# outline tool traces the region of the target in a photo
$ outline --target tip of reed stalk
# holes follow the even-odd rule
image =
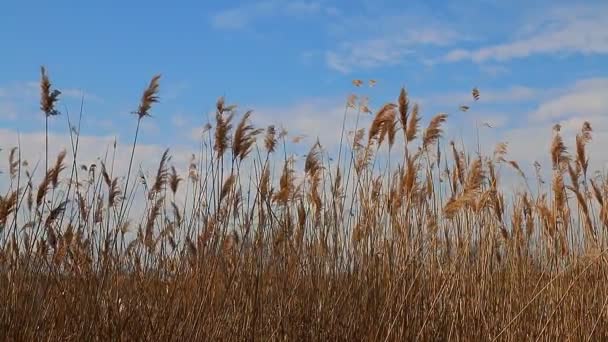
[[[149,112],[152,106],[152,104],[157,103],[159,99],[158,95],[159,89],[159,81],[162,75],[158,74],[153,76],[149,83],[148,87],[144,91],[142,95],[138,109],[136,112],[140,119],[146,116],[150,116]]]
[[[45,67],[41,65],[41,69],[40,90],[41,90],[40,107],[47,117],[57,115],[61,113],[54,107],[56,103],[59,99],[60,91],[56,89],[52,90],[51,89],[52,86]]]

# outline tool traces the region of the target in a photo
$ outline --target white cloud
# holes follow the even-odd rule
[[[425,46],[447,46],[462,38],[454,31],[446,28],[432,27],[404,30],[392,25],[385,24],[384,28],[379,30],[376,36],[371,38],[341,43],[338,49],[326,51],[326,62],[329,68],[343,73],[347,73],[355,69],[394,65],[402,63],[408,56],[413,54],[416,47]],[[397,26],[398,20],[387,20],[387,22],[394,22]]]
[[[237,125],[242,113],[249,108],[254,108],[250,120],[255,127],[265,128],[269,125],[274,125],[278,133],[283,128],[288,131],[287,142],[289,150],[307,151],[318,138],[320,142],[327,150],[332,151],[339,145],[345,109],[346,99],[342,100],[338,98],[311,98],[300,100],[296,102],[278,106],[268,106],[264,107],[254,106],[239,106],[240,110],[233,120],[233,127]],[[355,129],[357,111],[351,108],[346,112],[346,121],[344,141],[346,143],[348,132]],[[198,126],[191,129],[188,136],[194,141],[200,141],[204,126]],[[358,128],[368,128],[372,118],[370,114],[360,113]],[[210,125],[215,125],[214,113],[209,113]],[[293,139],[297,137],[299,141],[294,144]]]
[[[160,127],[155,121],[147,120],[142,120],[140,128],[141,132],[147,135],[153,135],[151,136],[157,135],[161,132],[161,128]]]
[[[388,66],[400,63],[403,57],[412,52],[405,47],[399,48],[394,47],[389,39],[376,39],[363,42],[355,43],[350,43],[344,44],[341,52],[329,51],[326,55],[326,60],[327,64],[330,68],[343,73],[347,73],[356,68],[373,68],[381,65]]]
[[[478,63],[492,60],[497,61],[503,61],[530,56],[536,54],[572,53],[589,54],[608,54],[608,48],[608,11],[608,7],[602,6],[581,6],[552,9],[545,16],[545,20],[534,17],[534,22],[523,25],[526,29],[512,40],[507,42],[474,49],[456,49],[449,52],[443,57],[443,61],[452,62],[466,60],[471,60]]]
[[[538,120],[558,119],[566,117],[581,116],[581,115],[590,116],[598,116],[608,114],[608,78],[596,78],[578,81],[573,86],[563,90],[558,96],[548,101],[542,102],[532,114],[532,118]]]
[[[112,166],[114,140],[117,140],[115,157],[113,165],[113,177],[119,177],[121,186],[124,186],[125,179],[131,154],[132,142],[127,139],[123,141],[112,136],[81,135],[79,141],[77,165],[89,165],[94,163],[100,166],[100,162],[104,160],[108,168]],[[21,161],[27,161],[32,172],[37,167],[34,173],[34,185],[36,186],[44,174],[45,154],[45,132],[37,132],[19,133],[14,130],[6,129],[0,129],[0,147],[3,151],[0,155],[0,170],[6,173],[8,166],[8,152],[21,141]],[[131,180],[136,179],[140,169],[147,175],[154,174],[162,154],[167,147],[159,145],[139,143],[135,150]],[[63,177],[69,177],[69,171],[73,162],[70,135],[66,132],[49,134],[49,162],[51,166],[59,152],[63,150],[67,152],[65,163],[68,171],[64,172]],[[170,154],[172,158],[171,164],[176,166],[177,170],[183,175],[188,165],[189,159],[193,150],[186,146],[171,146]],[[142,213],[146,201],[135,200],[133,212],[136,216]],[[8,176],[3,173],[0,177],[0,191],[4,191],[8,181]]]
[[[513,159],[517,161],[530,172],[533,170],[532,166],[535,161],[539,161],[545,171],[551,170],[550,153],[550,149],[552,138],[552,126],[548,123],[543,123],[515,129],[508,131],[504,134],[503,139],[509,143],[509,158]],[[562,127],[560,132],[567,146],[570,153],[575,153],[575,136],[580,130],[584,121],[589,121],[594,131],[592,140],[587,147],[589,157],[590,157],[589,171],[593,172],[597,170],[601,170],[608,165],[608,158],[605,153],[605,147],[608,142],[608,121],[605,117],[597,116],[577,116],[561,121],[560,123]]]
[[[171,115],[171,124],[177,128],[182,128],[187,125],[188,122],[185,115],[178,113]]]
[[[608,79],[602,78],[580,80],[573,85],[557,91],[549,90],[550,96],[539,103],[536,109],[528,114],[529,121],[524,121],[522,126],[508,130],[502,135],[502,139],[509,142],[509,153],[512,158],[525,165],[530,169],[534,161],[539,161],[545,169],[550,169],[549,152],[552,136],[552,127],[554,123],[558,123],[562,126],[560,132],[570,150],[574,154],[575,137],[585,121],[590,122],[593,129],[593,139],[588,147],[590,158],[590,170],[600,170],[608,165],[608,159],[603,151],[608,143],[608,119],[606,115],[608,111],[608,102],[605,95],[608,91]]]
[[[38,81],[27,81],[25,82],[19,82],[0,87],[0,98],[10,99],[15,100],[19,99],[32,100],[38,99],[40,95],[40,86]],[[76,88],[64,88],[59,85],[53,84],[54,88],[57,85],[57,89],[61,91],[60,100],[62,97],[73,98],[80,100],[84,96],[85,101],[91,101],[99,103],[104,101],[101,97],[95,94]]]
[[[322,145],[329,147],[338,146],[340,139],[340,135],[345,106],[345,101],[329,99],[308,99],[290,105],[275,107],[259,108],[255,109],[252,119],[255,124],[263,126],[274,124],[278,128],[282,126],[287,129],[291,137],[301,135],[305,136],[304,145],[312,145],[318,136]],[[351,108],[347,117],[348,123],[347,129],[354,124],[354,113]]]
[[[507,67],[499,65],[494,64],[492,65],[482,65],[480,66],[480,70],[484,73],[493,77],[501,76],[509,73],[509,69]]]
[[[132,142],[128,139],[121,142],[119,138],[111,136],[80,135],[79,142],[78,163],[87,164],[94,163],[99,158],[103,158],[107,151],[110,159],[114,141],[117,140],[116,166],[118,174],[124,174],[128,165]],[[22,159],[27,161],[33,166],[38,162],[44,164],[45,132],[36,132],[20,133],[10,129],[0,129],[0,147],[7,150],[21,142]],[[159,145],[149,144],[138,144],[135,152],[134,165],[141,165],[144,170],[154,168],[165,148]],[[71,164],[71,143],[69,133],[49,133],[49,160],[54,161],[56,155],[62,150],[67,150],[67,159]],[[174,161],[185,163],[189,154],[182,148],[175,148],[171,150],[175,156]],[[4,157],[0,161],[0,167],[5,169],[6,161]]]
[[[540,90],[525,86],[517,85],[501,89],[480,89],[480,103],[486,104],[509,103],[522,102],[534,100],[538,97],[541,92]],[[426,104],[446,105],[455,107],[464,104],[471,103],[473,100],[471,92],[449,92],[441,94],[427,96],[422,98],[421,103]]]
[[[60,89],[61,93],[61,96],[73,98],[75,98],[79,100],[83,98],[85,102],[90,101],[99,103],[104,101],[103,100],[100,96],[87,92],[84,91],[80,89],[70,88],[66,88],[68,89]]]
[[[0,102],[0,119],[13,120],[17,119],[17,112],[14,106],[10,103],[6,103]]]
[[[335,8],[324,8],[319,2],[313,1],[293,1],[271,0],[265,0],[228,9],[217,13],[212,16],[211,23],[214,28],[232,30],[243,29],[261,18],[277,16],[296,16],[309,15],[323,13],[330,15],[335,12]]]

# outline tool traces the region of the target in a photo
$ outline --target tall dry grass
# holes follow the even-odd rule
[[[113,176],[114,160],[105,160],[99,165],[79,166],[78,135],[71,136],[71,150],[60,154],[38,179],[16,147],[8,150],[9,170],[4,173],[6,188],[0,199],[0,335],[3,340],[533,340],[604,340],[608,338],[606,257],[608,218],[608,179],[603,175],[591,177],[586,146],[592,141],[591,123],[585,123],[570,150],[556,126],[549,152],[552,163],[552,182],[544,183],[538,175],[534,192],[518,163],[508,158],[508,145],[500,143],[491,156],[467,152],[459,143],[443,141],[446,114],[425,117],[403,88],[397,99],[372,113],[365,99],[352,96],[347,100],[337,160],[331,159],[319,140],[312,145],[302,164],[289,155],[288,131],[253,126],[255,114],[249,111],[239,117],[236,106],[217,100],[215,124],[204,127],[202,146],[182,175],[166,149],[151,181],[131,174],[141,120],[148,120],[161,91],[159,75],[153,78],[141,97],[127,175]],[[47,73],[42,68],[41,107],[46,119],[59,113],[54,108],[61,92],[52,91]],[[504,190],[500,174],[517,174],[528,191],[513,193]],[[374,113],[370,128],[360,126],[360,114]],[[346,111],[356,114],[354,129],[349,132]],[[146,207],[142,213],[131,211],[135,201]],[[472,90],[473,101],[481,100],[479,89]]]

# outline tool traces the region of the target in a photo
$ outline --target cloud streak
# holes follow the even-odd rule
[[[582,115],[589,116],[598,116],[608,114],[608,78],[592,78],[578,81],[572,86],[561,91],[559,96],[548,101],[541,103],[538,107],[532,114],[532,118],[536,120],[553,120]]]
[[[608,10],[608,6],[596,6],[561,8],[550,11],[546,20],[540,21],[535,17],[535,23],[527,25],[528,29],[519,36],[507,42],[485,46],[475,49],[454,49],[443,56],[442,60],[446,62],[454,62],[468,60],[478,63],[490,61],[505,61],[540,54],[555,54],[555,53],[588,55],[593,54],[608,54],[608,48]]]
[[[455,31],[446,28],[432,27],[402,30],[392,25],[388,25],[372,38],[340,43],[337,49],[327,51],[325,56],[327,67],[342,73],[348,73],[357,69],[367,69],[400,64],[409,56],[415,54],[416,48],[425,47],[448,46],[463,38]],[[385,21],[398,23],[402,20],[390,20]]]
[[[211,18],[211,24],[214,28],[224,30],[237,30],[246,28],[255,22],[264,18],[280,16],[294,17],[321,14],[326,14],[331,15],[336,13],[337,9],[330,7],[324,7],[319,1],[293,1],[271,0],[265,0],[224,10],[214,14]]]

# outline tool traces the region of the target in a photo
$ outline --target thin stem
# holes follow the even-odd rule
[[[124,192],[125,197],[128,192],[128,187],[131,173],[132,165],[134,157],[135,149],[137,143],[138,135],[140,127],[141,119],[143,117],[139,117],[137,123],[136,129],[133,142],[131,155],[130,158],[126,181],[125,183]],[[121,208],[119,214],[118,225],[122,224],[124,204],[125,203],[124,199],[121,203]]]

